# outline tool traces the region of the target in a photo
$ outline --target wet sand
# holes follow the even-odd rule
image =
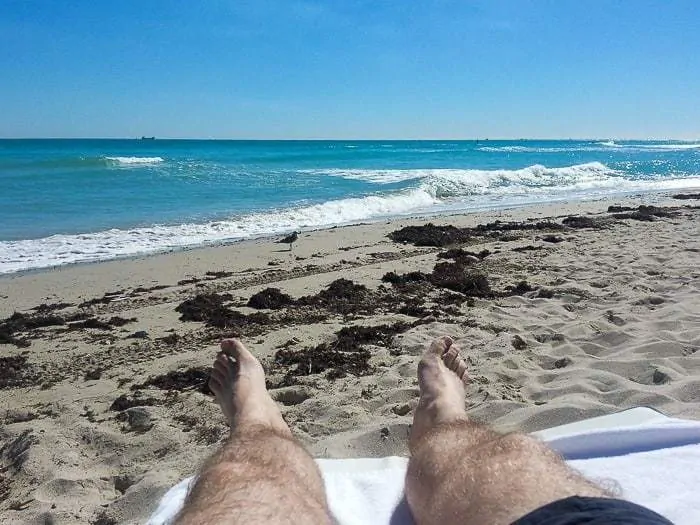
[[[167,487],[193,472],[229,431],[205,384],[221,337],[239,335],[266,366],[269,387],[295,434],[319,457],[350,457],[407,454],[406,439],[418,393],[414,367],[425,345],[438,335],[453,335],[468,361],[471,381],[467,395],[470,416],[504,430],[532,431],[637,406],[650,406],[670,415],[700,420],[700,236],[698,199],[677,200],[663,194],[595,202],[562,204],[456,216],[407,219],[302,233],[292,249],[268,239],[97,264],[81,265],[0,278],[0,517],[3,523],[120,523],[142,523]]]

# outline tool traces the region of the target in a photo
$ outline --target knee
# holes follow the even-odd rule
[[[556,455],[552,450],[539,440],[528,435],[517,433],[513,433],[500,436],[494,447],[497,452],[509,455],[514,454],[518,456],[527,456],[540,455],[547,456]]]
[[[197,482],[199,483],[205,482],[219,486],[225,486],[240,480],[250,474],[250,469],[245,469],[239,462],[224,461],[211,465],[204,469]]]

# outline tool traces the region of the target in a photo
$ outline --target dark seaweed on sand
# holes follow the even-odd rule
[[[374,369],[368,364],[371,357],[370,351],[364,348],[358,348],[351,352],[336,350],[331,344],[325,343],[317,346],[296,351],[285,349],[279,350],[275,355],[275,365],[289,367],[286,377],[301,376],[315,374],[331,369],[335,371],[334,378],[342,377],[348,373],[359,376],[370,374]]]
[[[0,344],[12,344],[21,348],[30,346],[32,338],[38,336],[40,328],[59,327],[63,330],[93,329],[110,330],[114,327],[119,327],[136,320],[135,318],[125,319],[116,315],[106,321],[102,321],[86,312],[76,312],[69,314],[46,313],[61,309],[52,305],[41,305],[33,309],[34,313],[22,313],[16,312],[8,318],[0,320]],[[59,303],[60,306],[68,303]]]
[[[677,194],[672,196],[673,199],[682,200],[700,200],[700,193],[695,193],[693,194]]]
[[[465,228],[466,230],[470,230],[476,233],[482,234],[486,232],[501,232],[524,231],[560,231],[566,229],[560,224],[549,221],[527,222],[508,222],[497,221],[490,223],[477,225],[475,228]]]
[[[581,216],[569,216],[561,222],[568,227],[576,229],[588,228],[595,229],[599,229],[603,227],[602,221],[589,217]]]
[[[408,226],[392,232],[388,235],[393,241],[397,242],[410,243],[416,246],[432,246],[439,247],[446,246],[468,241],[470,237],[468,229],[455,227],[451,225],[443,226],[438,226],[430,223],[420,226]]]
[[[267,288],[253,295],[246,304],[251,307],[275,310],[269,313],[257,312],[245,314],[230,308],[227,303],[233,298],[229,295],[209,294],[199,294],[182,302],[175,310],[181,313],[180,320],[204,322],[208,327],[219,328],[219,332],[211,332],[207,337],[214,339],[221,337],[259,335],[278,326],[315,323],[325,320],[331,315],[337,314],[348,317],[374,314],[378,311],[389,311],[396,312],[405,302],[414,299],[410,296],[402,297],[380,286],[378,290],[372,291],[365,286],[341,277],[316,294],[305,296],[295,299],[275,288]]]
[[[613,213],[613,217],[617,219],[631,219],[641,221],[650,222],[655,221],[657,217],[668,218],[674,217],[678,215],[678,212],[672,208],[661,208],[653,206],[640,205],[636,210],[623,213]]]
[[[415,323],[397,322],[398,323],[369,326],[353,326],[345,327],[336,332],[336,340],[330,343],[323,343],[313,347],[296,350],[289,348],[283,348],[277,351],[274,358],[275,366],[289,368],[286,373],[287,383],[293,383],[293,377],[316,374],[328,371],[327,379],[335,379],[351,374],[358,376],[371,374],[374,369],[369,363],[371,352],[364,346],[369,345],[390,346],[394,336],[407,330],[416,325]]]
[[[450,259],[467,264],[471,263],[475,259],[481,260],[492,253],[488,250],[484,249],[479,252],[473,252],[459,248],[453,248],[437,254],[437,258],[442,259]]]
[[[208,294],[199,294],[192,298],[184,301],[176,307],[176,311],[181,313],[180,320],[203,322],[208,326],[218,328],[240,330],[257,326],[270,324],[272,320],[267,314],[258,312],[247,315],[233,310],[224,304],[232,298],[230,294],[221,294],[210,293]]]
[[[542,241],[552,243],[559,243],[564,241],[565,240],[561,237],[556,235],[547,235],[542,237]]]
[[[55,303],[51,304],[43,303],[30,309],[38,313],[43,314],[54,311],[64,309],[74,305],[71,303],[63,302]]]
[[[277,288],[267,288],[250,297],[250,298],[246,306],[257,309],[280,309],[286,306],[292,305],[294,303],[294,299],[287,294],[282,292]]]
[[[464,243],[475,237],[496,236],[505,240],[515,240],[503,235],[503,233],[521,231],[559,231],[565,229],[563,225],[549,221],[527,222],[506,222],[496,221],[491,223],[481,224],[471,228],[459,228],[452,225],[438,226],[431,223],[418,226],[407,226],[391,232],[388,236],[395,242],[409,243],[418,246],[428,246],[441,247]],[[478,258],[480,254],[475,254]]]
[[[392,324],[386,324],[371,326],[351,326],[343,328],[336,333],[337,339],[333,348],[343,351],[351,351],[357,347],[363,345],[371,344],[385,347],[390,345],[395,335],[402,333],[414,326],[414,324],[400,321]]]
[[[487,276],[480,272],[466,270],[464,265],[457,262],[452,263],[444,262],[436,264],[430,276],[430,280],[433,285],[440,288],[446,288],[453,291],[458,292],[470,297],[494,297]]]
[[[517,248],[512,248],[512,251],[518,252],[533,251],[538,251],[544,249],[544,247],[542,246],[526,245],[527,246],[515,247]]]
[[[108,330],[112,330],[112,326],[108,323],[95,318],[90,318],[80,321],[72,322],[68,324],[68,328],[71,330],[85,329],[88,328],[93,329]]]
[[[29,364],[26,356],[20,355],[14,356],[0,357],[0,389],[28,386],[33,386],[38,382],[39,378],[38,374],[32,365]]]
[[[392,271],[385,274],[381,280],[396,286],[403,286],[414,283],[429,282],[430,280],[429,275],[419,271],[410,272],[403,274],[398,274]]]
[[[27,314],[16,312],[11,316],[0,321],[0,344],[13,344],[18,347],[28,347],[30,344],[30,338],[26,336],[27,332],[40,328],[65,325],[69,321],[87,317],[87,314],[75,314],[72,316],[62,316],[55,314],[43,314],[44,309],[40,309],[35,313],[31,314]],[[26,334],[23,338],[16,337],[17,334]]]
[[[429,274],[418,271],[401,274],[389,272],[383,276],[382,280],[400,288],[404,287],[412,283],[427,283],[437,288],[448,289],[462,294],[466,297],[494,297],[493,293],[486,275],[480,272],[468,269],[468,265],[459,260],[455,262],[440,262],[435,265],[433,271]]]
[[[532,286],[526,281],[521,281],[514,286],[509,287],[509,295],[522,295],[531,292],[536,291],[536,288]]]
[[[372,295],[367,287],[347,279],[341,278],[330,283],[328,287],[315,295],[302,297],[297,300],[297,305],[304,306],[311,306],[320,307],[332,312],[345,315],[350,314],[368,314],[373,313],[376,309],[376,303],[371,299]]]
[[[191,367],[185,370],[181,370],[171,371],[161,375],[150,377],[143,383],[131,387],[132,390],[139,390],[151,386],[155,387],[162,390],[175,390],[179,391],[192,390],[196,390],[205,394],[211,394],[208,384],[210,373],[210,369],[203,367]]]
[[[181,313],[180,320],[185,321],[207,322],[210,319],[221,315],[225,315],[224,311],[228,309],[224,306],[224,302],[231,299],[231,295],[221,295],[213,293],[209,294],[199,294],[192,298],[184,301],[176,307],[176,311]]]
[[[116,398],[110,406],[108,410],[115,411],[122,411],[137,406],[152,406],[158,404],[158,400],[152,397],[142,397],[139,391],[137,391],[134,396],[130,397],[125,394],[123,394]]]

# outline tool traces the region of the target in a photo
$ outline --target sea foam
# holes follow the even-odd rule
[[[617,175],[616,171],[599,162],[592,162],[573,166],[549,168],[539,164],[516,170],[441,169],[395,169],[391,170],[357,169],[308,170],[305,172],[320,175],[326,175],[354,180],[361,180],[377,184],[390,184],[414,180],[430,180],[435,182],[444,181],[446,185],[460,184],[463,188],[463,194],[481,193],[494,187],[507,185],[550,186],[575,181],[585,182],[586,180],[604,178]]]
[[[493,153],[560,153],[583,152],[588,152],[605,151],[603,142],[594,144],[581,144],[569,146],[484,146],[476,147],[477,151]]]
[[[145,165],[156,164],[164,162],[164,159],[161,157],[137,157],[133,156],[129,157],[117,156],[108,156],[104,158],[111,162],[115,165],[122,166],[128,166]]]
[[[47,238],[0,242],[0,273],[7,273],[29,269],[61,265],[70,263],[106,260],[127,256],[159,252],[173,249],[282,233],[297,229],[311,229],[341,224],[347,224],[373,218],[395,216],[413,212],[428,211],[438,201],[427,192],[419,189],[384,196],[371,196],[336,200],[302,207],[246,215],[236,218],[199,224],[161,225],[126,230],[118,229],[75,235],[53,235]]]
[[[514,204],[545,202],[572,197],[581,198],[607,195],[625,191],[653,191],[700,187],[700,177],[634,179],[599,162],[593,162],[565,167],[548,167],[536,165],[516,170],[466,170],[446,169],[420,170],[334,170],[328,175],[370,180],[382,185],[399,180],[411,182],[411,186],[361,197],[339,199],[307,205],[247,214],[218,221],[111,230],[73,235],[59,234],[44,238],[0,242],[0,274],[70,263],[104,260],[200,245],[277,234],[299,229],[313,229],[395,216],[418,215],[441,211],[456,211],[489,207],[505,203]]]
[[[622,144],[612,141],[611,141],[597,143],[608,148],[625,149],[635,151],[642,151],[646,150],[659,152],[670,151],[700,150],[700,143],[659,143],[655,144],[643,143],[626,143]]]

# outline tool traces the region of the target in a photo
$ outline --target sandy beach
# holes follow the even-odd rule
[[[503,431],[532,431],[638,406],[650,406],[668,415],[700,420],[700,195],[680,201],[665,193],[607,200],[566,203],[462,215],[397,220],[301,233],[292,248],[269,239],[2,277],[0,283],[0,520],[4,523],[140,523],[146,519],[167,487],[193,473],[229,431],[205,383],[221,337],[239,336],[265,364],[269,386],[292,430],[317,457],[363,457],[407,454],[406,440],[417,399],[416,362],[425,345],[437,336],[452,335],[468,361],[470,381],[467,396],[470,416]]]

